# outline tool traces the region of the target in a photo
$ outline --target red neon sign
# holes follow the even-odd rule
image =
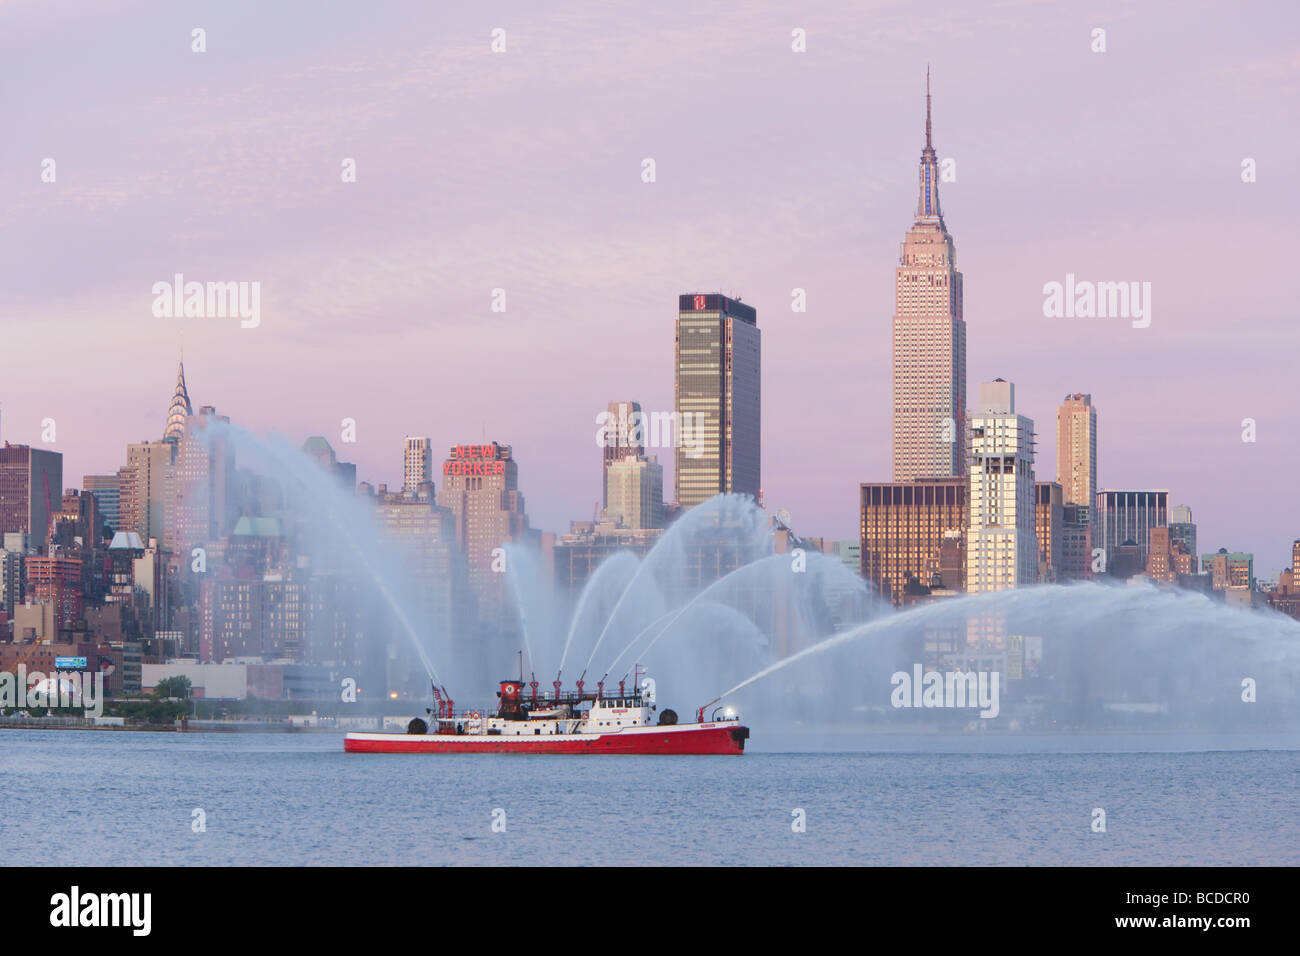
[[[505,462],[501,460],[495,461],[478,459],[480,460],[454,460],[444,461],[443,465],[444,475],[455,476],[486,476],[503,475]]]
[[[495,443],[480,445],[458,445],[454,448],[452,457],[459,459],[496,459],[500,457],[501,447]]]

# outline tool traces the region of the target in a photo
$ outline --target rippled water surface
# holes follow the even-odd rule
[[[741,757],[344,755],[338,735],[166,734],[0,730],[0,839],[27,855],[5,854],[7,864],[203,865],[682,864],[1300,864],[1300,750],[1176,750],[1176,742],[1086,738],[966,740],[875,738],[856,741],[862,753],[748,753]],[[1105,809],[1106,832],[1092,832],[1093,808]],[[202,809],[207,830],[194,833],[195,809]],[[795,809],[803,810],[804,833],[792,830]]]

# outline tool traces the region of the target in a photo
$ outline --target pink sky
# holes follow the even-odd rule
[[[436,448],[486,438],[513,444],[533,524],[552,531],[590,515],[601,488],[594,416],[613,398],[671,409],[674,305],[680,292],[724,291],[756,306],[764,338],[763,473],[768,508],[786,507],[800,533],[857,537],[857,483],[890,478],[889,358],[893,268],[914,207],[926,62],[934,64],[934,144],[959,175],[940,189],[965,281],[969,387],[999,376],[1016,382],[1019,409],[1038,423],[1038,479],[1055,478],[1055,409],[1067,392],[1090,392],[1099,410],[1101,486],[1170,488],[1172,501],[1193,506],[1201,549],[1253,550],[1259,574],[1275,574],[1299,536],[1296,271],[1298,8],[1278,3],[972,3],[514,4],[143,3],[0,0],[0,92],[7,120],[0,169],[8,188],[0,262],[0,435],[38,444],[41,419],[54,417],[68,485],[122,465],[127,442],[160,437],[182,339],[192,398],[257,431],[325,435],[366,480],[399,484],[403,435],[431,435]],[[1153,324],[1139,331],[1121,319],[1044,319],[1042,285],[1070,272],[1083,279],[1152,282]],[[150,286],[180,271],[190,280],[261,282],[262,325],[242,330],[237,319],[155,319]],[[356,418],[359,442],[340,444],[339,421]],[[1107,53],[1090,52],[1092,28],[1107,30]],[[190,52],[192,28],[206,29],[207,53]],[[642,158],[656,159],[657,183],[640,182]],[[507,313],[489,310],[494,287],[507,289]],[[807,289],[808,312],[790,311],[794,287]],[[1258,182],[1241,183],[1243,158],[1258,162]],[[357,160],[358,182],[340,182],[345,157]],[[807,30],[807,53],[791,52],[793,29]],[[506,30],[507,53],[490,52],[495,27]],[[1240,441],[1245,417],[1257,420],[1257,442]],[[57,182],[40,182],[44,158],[56,160]]]

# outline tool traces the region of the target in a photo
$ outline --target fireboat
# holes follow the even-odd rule
[[[553,682],[553,694],[540,694],[537,680],[530,680],[527,693],[522,679],[499,682],[499,706],[494,714],[473,710],[458,712],[445,687],[432,686],[436,709],[426,709],[432,723],[416,716],[409,723],[406,733],[350,732],[344,738],[344,751],[350,753],[497,753],[566,754],[697,755],[742,754],[750,733],[729,710],[719,716],[717,707],[707,721],[704,713],[717,699],[699,708],[694,723],[680,723],[674,709],[657,709],[654,680],[642,677],[638,667],[631,690],[620,680],[617,694],[606,694],[603,679],[594,693],[585,692],[583,680],[576,681],[576,691],[565,692],[560,679]]]

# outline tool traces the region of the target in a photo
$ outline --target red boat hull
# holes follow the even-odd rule
[[[551,737],[487,735],[348,733],[343,748],[350,753],[509,753],[532,754],[737,755],[744,752],[744,742],[749,736],[749,730],[733,722],[641,728],[605,734],[564,735]]]

